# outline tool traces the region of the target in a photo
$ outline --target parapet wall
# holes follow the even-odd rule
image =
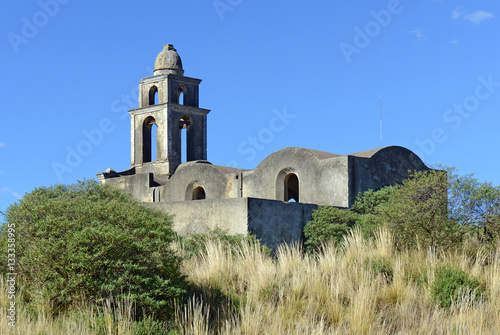
[[[296,203],[286,203],[281,201],[251,198],[240,198],[205,200],[162,203],[146,203],[151,207],[173,215],[174,229],[179,235],[186,235],[190,233],[203,233],[210,229],[219,228],[230,234],[245,234],[249,232],[256,235],[264,244],[272,248],[284,242],[289,243],[302,241],[302,228],[311,218],[312,211],[318,207],[316,205]]]
[[[211,229],[219,228],[225,231],[229,234],[246,234],[248,230],[247,220],[248,216],[247,201],[245,198],[235,198],[231,199],[222,199],[168,202],[146,203],[144,204],[167,213],[173,216],[174,230],[180,235],[184,236],[191,233],[204,233]]]

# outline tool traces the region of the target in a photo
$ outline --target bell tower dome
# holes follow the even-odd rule
[[[168,74],[172,74],[183,75],[184,71],[182,67],[182,63],[180,57],[177,52],[173,45],[167,44],[164,48],[158,55],[155,62],[154,75]]]
[[[156,58],[153,76],[143,78],[139,84],[139,108],[130,110],[131,120],[131,165],[136,168],[137,172],[153,172],[159,174],[173,174],[178,165],[182,163],[182,157],[186,156],[186,161],[201,160],[207,160],[207,115],[210,110],[199,108],[199,89],[200,79],[185,77],[181,59],[173,45],[167,44]],[[154,156],[153,148],[156,148],[156,161],[151,160]],[[156,137],[153,131],[153,127],[156,127]],[[186,136],[181,136],[184,131]]]

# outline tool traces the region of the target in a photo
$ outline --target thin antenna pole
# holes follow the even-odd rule
[[[382,147],[382,100],[380,95],[380,147]]]

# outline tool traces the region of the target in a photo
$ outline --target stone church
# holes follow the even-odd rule
[[[131,120],[131,168],[120,173],[110,169],[97,175],[100,181],[130,193],[138,200],[173,215],[174,229],[181,235],[218,227],[232,234],[252,232],[267,245],[273,247],[280,243],[301,240],[302,228],[310,218],[312,212],[317,206],[326,205],[347,208],[351,206],[358,193],[400,183],[409,176],[408,171],[428,170],[419,157],[409,150],[397,145],[344,155],[303,148],[289,147],[273,153],[266,158],[253,170],[247,170],[215,165],[207,161],[207,117],[210,110],[199,107],[199,87],[201,80],[185,76],[181,60],[173,45],[166,45],[156,58],[153,75],[142,79],[139,84],[139,108],[130,110]],[[155,148],[156,160],[152,159]],[[184,154],[186,162],[180,161]]]

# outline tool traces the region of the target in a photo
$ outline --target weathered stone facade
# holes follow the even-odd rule
[[[139,85],[139,108],[131,110],[131,168],[120,173],[110,169],[97,175],[102,183],[106,183],[131,193],[136,199],[174,215],[174,228],[181,234],[204,231],[208,228],[220,227],[231,233],[241,233],[252,232],[266,244],[274,246],[283,241],[288,242],[300,240],[303,226],[310,218],[312,211],[320,204],[347,208],[351,206],[358,193],[399,183],[408,177],[409,172],[429,169],[414,153],[402,147],[393,146],[347,155],[341,155],[309,149],[290,147],[273,153],[265,159],[253,170],[246,170],[214,165],[207,161],[207,116],[210,110],[199,108],[199,89],[200,79],[185,77],[180,58],[173,46],[167,45],[157,57],[153,76],[142,79]],[[157,128],[155,139],[153,127]],[[181,162],[184,153],[186,162]],[[153,151],[156,146],[156,158]]]

